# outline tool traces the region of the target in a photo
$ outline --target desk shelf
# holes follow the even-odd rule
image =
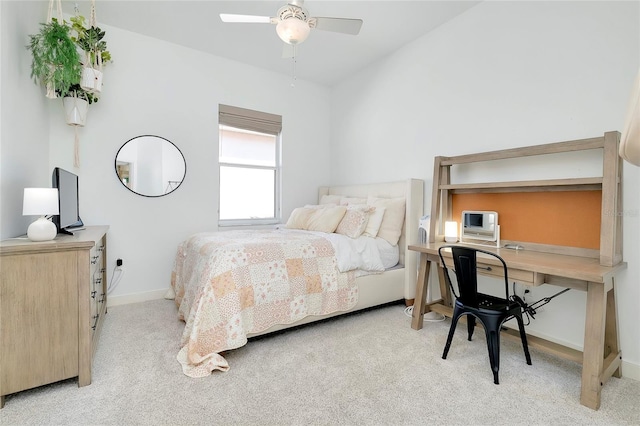
[[[525,244],[536,250],[572,255],[595,251],[601,264],[605,266],[613,266],[622,261],[622,218],[619,214],[622,210],[622,160],[618,154],[620,132],[607,132],[601,137],[561,142],[480,153],[448,157],[438,155],[434,160],[434,169],[429,242],[443,241],[444,221],[453,220],[453,196],[460,194],[540,193],[559,192],[579,192],[600,191],[600,226],[599,247],[571,246],[554,243],[548,244],[527,244],[533,241],[507,241],[511,243]],[[602,176],[573,178],[471,183],[452,183],[451,168],[458,165],[500,160],[519,159],[525,157],[584,151],[597,150],[602,152]]]
[[[579,178],[559,179],[497,182],[471,183],[459,184],[443,184],[439,185],[439,190],[449,190],[452,194],[465,193],[488,193],[511,192],[529,192],[552,191],[577,191],[602,190],[603,177],[593,177],[591,178]]]

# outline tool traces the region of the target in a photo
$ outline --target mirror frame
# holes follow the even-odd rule
[[[174,143],[167,139],[163,137],[155,135],[147,134],[135,136],[128,140],[120,147],[116,153],[114,161],[114,170],[117,178],[121,185],[131,192],[137,195],[150,198],[156,198],[165,196],[170,194],[177,190],[184,182],[187,174],[187,164],[186,159],[184,155],[180,149]],[[157,138],[167,142],[173,146],[182,158],[184,165],[184,173],[180,182],[177,186],[170,191],[162,194],[154,195],[150,195],[137,192],[123,183],[119,174],[118,173],[118,156],[121,150],[129,143],[139,138],[143,138],[148,137]]]

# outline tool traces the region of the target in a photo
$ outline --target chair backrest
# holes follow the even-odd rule
[[[509,299],[508,278],[507,266],[504,260],[498,255],[489,251],[463,246],[441,246],[438,251],[444,270],[446,279],[452,291],[458,300],[465,305],[478,308],[477,270],[477,253],[482,253],[494,257],[500,261],[503,269],[505,288],[505,299]],[[451,249],[455,271],[457,278],[459,294],[456,294],[450,279],[442,253],[443,249]]]

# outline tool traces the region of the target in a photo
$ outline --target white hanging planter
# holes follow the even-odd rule
[[[87,113],[89,103],[83,99],[75,97],[64,97],[63,100],[63,104],[65,111],[66,120],[68,125],[75,126],[84,126],[85,124]]]
[[[95,68],[87,67],[83,68],[81,80],[80,84],[81,88],[87,91],[92,93],[99,94],[102,88],[103,72]]]

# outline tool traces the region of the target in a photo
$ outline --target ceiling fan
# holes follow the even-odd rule
[[[220,14],[221,21],[228,23],[262,23],[275,24],[278,36],[286,43],[294,46],[306,40],[312,28],[320,30],[356,35],[358,34],[363,22],[361,19],[338,18],[326,17],[310,17],[309,13],[303,6],[304,0],[290,0],[287,4],[279,9],[275,17],[229,14]]]

